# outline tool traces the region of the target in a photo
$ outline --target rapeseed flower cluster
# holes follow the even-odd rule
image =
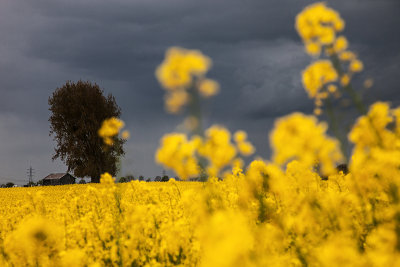
[[[301,113],[294,113],[276,121],[274,129],[271,133],[270,137],[273,154],[272,158],[275,163],[283,165],[290,161],[295,159],[309,167],[319,165],[323,174],[330,174],[334,172],[336,166],[343,160],[343,156],[340,150],[338,141],[336,139],[326,136],[328,125],[322,122],[319,123],[314,116],[307,116]]]
[[[251,155],[255,150],[251,143],[246,140],[247,134],[243,131],[239,131],[235,133],[235,137],[236,143],[232,143],[231,138],[231,133],[225,128],[221,126],[215,125],[205,131],[205,137],[198,136],[196,135],[189,139],[188,135],[181,133],[173,133],[165,135],[160,142],[160,146],[157,151],[155,157],[156,162],[169,169],[172,169],[180,178],[185,179],[199,177],[204,169],[209,176],[218,176],[229,166],[242,166],[242,159],[238,156],[238,151],[245,156]]]
[[[323,99],[328,98],[328,93],[333,93],[336,91],[335,86],[331,84],[328,91],[328,84],[331,83],[336,82],[338,78],[338,75],[331,62],[327,60],[321,60],[315,62],[307,67],[303,72],[302,78],[303,80],[303,85],[307,92],[310,98],[315,98],[317,104]]]
[[[121,120],[115,117],[113,117],[103,121],[101,128],[98,131],[99,136],[103,138],[104,143],[111,146],[114,142],[113,138],[118,135],[122,128],[124,127],[125,123]],[[126,130],[121,133],[123,139],[128,139],[130,134],[127,130]]]
[[[206,72],[210,69],[212,63],[210,58],[204,55],[199,51],[186,49],[177,47],[173,47],[166,51],[165,59],[161,65],[156,69],[156,76],[161,85],[167,90],[167,94],[165,98],[165,102],[166,110],[171,113],[177,113],[181,111],[184,106],[191,102],[195,101],[199,94],[205,98],[210,97],[218,93],[219,89],[219,86],[217,82],[211,79],[205,77]]]
[[[345,24],[339,13],[325,5],[324,1],[307,6],[296,18],[296,28],[305,45],[306,52],[317,59],[308,66],[303,72],[303,85],[309,96],[315,100],[315,115],[320,115],[322,112],[322,106],[324,102],[331,102],[330,96],[339,97],[345,92],[348,94],[361,113],[365,113],[365,109],[357,92],[354,91],[351,85],[351,80],[355,73],[363,71],[363,64],[352,51],[348,50],[349,43],[344,35],[337,35],[344,30]],[[338,90],[341,86],[342,90]]]
[[[306,50],[310,55],[319,55],[324,46],[334,44],[338,33],[343,31],[345,24],[339,13],[332,9],[327,7],[324,2],[320,2],[307,6],[301,13],[297,15],[295,27],[305,44]],[[340,45],[344,45],[342,42]]]
[[[199,168],[198,161],[196,155],[196,151],[200,145],[201,139],[197,137],[193,138],[190,141],[185,134],[176,133],[172,133],[164,136],[161,141],[161,147],[157,150],[155,158],[158,163],[162,164],[166,167],[174,170],[177,175],[181,178],[185,180],[191,177],[193,177],[199,174]]]

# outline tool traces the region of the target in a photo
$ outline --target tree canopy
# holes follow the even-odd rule
[[[93,84],[87,81],[79,81],[76,83],[69,81],[61,87],[56,89],[48,101],[50,107],[51,115],[49,119],[50,125],[50,135],[54,135],[54,139],[57,143],[53,160],[59,158],[68,166],[68,172],[72,172],[76,177],[91,177],[91,182],[98,182],[102,173],[107,172],[114,176],[117,171],[117,163],[120,156],[124,154],[123,146],[124,140],[116,136],[112,146],[105,146],[101,137],[99,137],[98,132],[104,120],[111,117],[119,118],[121,114],[121,109],[116,103],[115,99],[111,94],[104,96],[102,91],[97,84]]]

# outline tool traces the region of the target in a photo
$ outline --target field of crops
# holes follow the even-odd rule
[[[197,262],[199,255],[199,244],[192,231],[194,224],[190,206],[200,201],[196,195],[189,192],[200,190],[201,185],[197,183],[155,183],[135,182],[116,185],[110,178],[99,185],[78,185],[32,188],[20,188],[4,189],[0,191],[1,207],[0,238],[1,266],[84,266],[121,265],[125,266],[146,265],[167,265],[175,263],[188,264]]]
[[[399,264],[399,187],[398,170],[392,169],[394,175],[388,175],[390,162],[386,162],[379,178],[368,175],[371,169],[364,169],[354,175],[332,174],[328,180],[324,180],[298,161],[291,162],[285,172],[273,164],[255,160],[244,175],[238,168],[222,182],[212,178],[207,182],[154,182],[150,183],[134,181],[122,184],[115,184],[110,176],[104,174],[100,184],[0,189],[0,234],[0,266],[7,266],[231,266],[340,266],[395,266]]]

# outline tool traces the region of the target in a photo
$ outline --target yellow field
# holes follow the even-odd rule
[[[1,266],[13,265],[18,266],[33,265],[66,266],[83,266],[88,264],[113,265],[129,265],[157,264],[164,265],[173,262],[186,264],[195,263],[198,259],[198,245],[191,231],[193,224],[180,196],[192,190],[199,190],[202,186],[197,183],[155,183],[135,182],[117,185],[111,183],[96,185],[76,185],[29,188],[0,189],[1,213],[0,232]]]
[[[0,266],[7,266],[193,266],[336,266],[340,265],[359,266],[395,266],[400,260],[398,251],[400,222],[397,202],[393,200],[395,183],[391,188],[368,178],[369,183],[360,183],[360,176],[338,174],[330,176],[326,181],[297,161],[290,163],[284,173],[275,165],[254,160],[245,175],[237,169],[223,181],[212,179],[206,183],[194,182],[133,182],[116,185],[109,176],[104,176],[99,184],[1,189],[0,226]]]

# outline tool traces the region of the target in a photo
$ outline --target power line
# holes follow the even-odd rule
[[[31,186],[32,186],[33,182],[34,170],[31,165],[27,170],[28,180],[28,185]]]

